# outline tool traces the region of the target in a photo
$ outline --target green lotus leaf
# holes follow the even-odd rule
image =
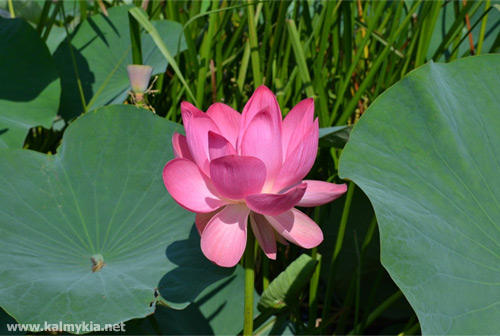
[[[96,110],[79,118],[66,130],[62,144],[56,155],[46,155],[28,150],[14,149],[0,149],[0,269],[0,306],[20,323],[77,323],[84,321],[98,323],[115,323],[145,316],[154,312],[156,300],[164,300],[156,290],[162,277],[179,266],[169,259],[166,251],[173,242],[189,239],[194,216],[177,205],[165,189],[162,179],[162,167],[173,155],[170,142],[173,132],[182,129],[179,125],[156,116],[150,112],[128,105],[115,105]],[[176,296],[176,304],[182,300]]]
[[[60,81],[55,64],[45,44],[40,38],[35,30],[23,19],[4,19],[0,17],[0,64],[1,68],[0,75],[0,148],[8,147],[21,148],[29,128],[36,126],[50,127],[57,114],[61,90]]]
[[[500,163],[500,55],[486,55],[461,59],[449,64],[428,64],[416,70],[377,98],[354,128],[340,161],[340,176],[354,180],[369,197],[374,207],[379,224],[382,262],[417,313],[423,334],[496,334],[500,328],[500,223],[500,181],[498,174]]]

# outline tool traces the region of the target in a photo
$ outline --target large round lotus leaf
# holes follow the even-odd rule
[[[216,281],[199,293],[199,297],[184,310],[176,310],[165,307],[159,306],[155,314],[145,318],[131,321],[126,324],[126,334],[133,335],[235,335],[243,329],[244,294],[244,269],[239,265],[231,270],[231,275]],[[197,277],[203,277],[206,272],[202,267],[197,272]],[[254,299],[255,307],[260,297],[255,292]],[[256,308],[253,312],[258,315]],[[198,240],[198,250],[199,248],[199,237]]]
[[[62,145],[54,157],[27,150],[3,149],[0,153],[0,305],[20,323],[48,323],[91,321],[95,323],[114,323],[148,315],[154,311],[155,289],[163,275],[177,267],[166,255],[167,248],[176,241],[188,239],[194,217],[174,202],[165,189],[162,179],[162,167],[173,156],[170,144],[172,133],[181,127],[145,111],[125,104],[103,108],[89,113],[76,120],[66,131]]]
[[[63,41],[53,55],[60,70],[63,87],[59,114],[67,120],[74,118],[84,111],[80,92],[78,86],[77,78],[80,79],[87,110],[92,110],[111,103],[121,103],[127,96],[130,85],[126,68],[132,61],[129,21],[128,11],[132,6],[117,6],[108,9],[108,16],[97,14],[82,22],[71,36],[71,52],[67,40]],[[175,55],[186,48],[182,30],[182,25],[176,22],[165,20],[151,21],[161,35],[164,42],[171,53]],[[152,75],[165,71],[168,64],[150,36],[143,32],[142,37],[142,47],[143,63],[153,67]]]
[[[351,179],[365,191],[374,206],[380,229],[382,262],[416,311],[424,334],[497,334],[500,328],[500,157],[500,55],[486,55],[462,59],[449,64],[428,64],[413,72],[378,98],[364,115],[355,128],[341,158],[340,173],[342,177]]]
[[[40,125],[46,127],[50,127],[58,109],[60,96],[60,82],[54,62],[45,44],[40,38],[35,30],[23,19],[4,19],[0,17],[0,147],[22,147],[27,132],[31,127]]]

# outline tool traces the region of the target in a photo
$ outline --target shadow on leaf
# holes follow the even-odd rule
[[[181,308],[185,307],[181,303],[188,301],[193,302],[203,290],[213,283],[228,277],[234,273],[235,268],[225,268],[217,266],[208,260],[203,254],[200,247],[200,240],[199,235],[194,225],[188,239],[176,242],[168,246],[166,252],[166,257],[172,262],[178,266],[163,276],[158,286],[160,294],[163,297],[176,308]],[[181,305],[176,307],[176,303]]]

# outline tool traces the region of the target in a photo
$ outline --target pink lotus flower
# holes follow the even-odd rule
[[[184,209],[197,213],[195,222],[201,237],[201,249],[207,258],[220,266],[231,267],[237,264],[244,252],[247,239],[247,225],[248,219],[259,244],[267,256],[272,259],[276,258],[276,240],[286,243],[281,237],[304,248],[313,248],[323,241],[322,231],[314,221],[293,206],[312,207],[332,201],[346,192],[346,184],[338,185],[320,181],[302,180],[312,167],[317,153],[319,125],[314,116],[314,103],[312,98],[303,100],[293,108],[283,121],[279,106],[273,93],[266,86],[261,86],[254,93],[240,114],[230,107],[221,103],[212,104],[205,114],[188,102],[181,103],[181,110],[186,136],[175,133],[172,140],[176,158],[167,163],[163,171],[164,184],[171,195]]]

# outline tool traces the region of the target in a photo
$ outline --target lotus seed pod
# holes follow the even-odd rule
[[[147,65],[128,65],[127,68],[129,78],[133,93],[141,93],[146,92],[152,71],[152,67]]]

